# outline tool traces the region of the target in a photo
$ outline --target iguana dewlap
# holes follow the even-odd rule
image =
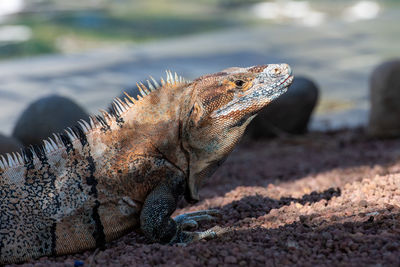
[[[0,264],[18,262],[46,255],[60,255],[103,246],[105,242],[113,240],[136,228],[140,228],[150,241],[164,243],[189,242],[213,235],[213,231],[199,232],[184,232],[185,226],[192,225],[199,221],[213,218],[217,212],[210,210],[184,215],[171,219],[171,214],[175,211],[177,201],[183,196],[190,202],[199,200],[198,188],[206,178],[210,176],[229,154],[242,135],[247,125],[262,108],[286,91],[293,79],[289,65],[283,64],[272,64],[245,68],[232,68],[213,74],[204,76],[189,82],[167,71],[167,81],[161,80],[162,86],[153,80],[148,86],[138,85],[141,95],[136,99],[128,96],[125,100],[115,99],[112,112],[105,112],[100,116],[91,117],[90,122],[80,121],[78,126],[68,129],[62,134],[56,134],[44,142],[43,146],[29,147],[22,152],[0,157]]]

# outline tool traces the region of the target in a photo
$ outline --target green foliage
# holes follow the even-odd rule
[[[57,52],[56,48],[52,44],[36,38],[26,42],[18,43],[9,43],[0,45],[0,59],[15,57],[20,57],[33,55],[53,53]]]
[[[224,16],[216,16],[207,12],[195,14],[178,10],[159,9],[159,7],[149,8],[145,12],[128,6],[123,12],[118,12],[118,9],[111,8],[94,10],[63,11],[63,12],[25,14],[15,18],[9,23],[16,25],[24,25],[28,27],[32,30],[33,36],[31,40],[23,43],[9,43],[5,45],[0,44],[0,58],[5,58],[59,52],[64,52],[61,43],[68,39],[78,47],[83,43],[86,48],[95,47],[103,43],[134,42],[141,42],[190,34],[212,30],[233,25],[235,22]]]
[[[188,16],[163,15],[141,14],[136,14],[131,17],[118,17],[110,14],[99,12],[77,12],[73,13],[67,13],[56,17],[51,20],[50,24],[62,31],[69,31],[78,34],[86,35],[97,38],[113,39],[139,41],[175,36],[213,29],[228,25],[228,23],[219,19],[199,18]]]

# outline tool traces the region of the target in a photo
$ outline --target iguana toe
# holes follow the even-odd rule
[[[176,237],[171,240],[170,244],[177,244],[183,246],[184,246],[193,242],[198,241],[204,239],[212,239],[217,237],[221,235],[226,232],[226,229],[217,226],[214,227],[209,229],[205,231],[197,232],[186,232],[188,231],[179,232],[176,236]]]
[[[177,224],[178,229],[177,234],[170,242],[172,244],[176,243],[181,244],[186,244],[203,239],[210,239],[215,238],[218,234],[217,228],[212,228],[208,230],[200,232],[192,232],[184,231],[182,230],[197,228],[198,226],[198,222],[205,221],[215,221],[223,215],[217,210],[213,209],[211,210],[205,210],[183,214],[177,216],[173,219]]]
[[[198,222],[205,221],[215,221],[222,216],[220,212],[220,211],[213,209],[209,210],[204,210],[188,213],[182,214],[175,217],[174,220],[177,224],[178,228],[182,229],[180,230],[191,228],[191,229],[199,227],[198,226]]]

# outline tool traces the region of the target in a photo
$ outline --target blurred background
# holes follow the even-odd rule
[[[320,96],[310,125],[311,129],[332,129],[365,125],[369,116],[368,79],[375,66],[388,59],[400,56],[400,1],[361,1],[319,0],[311,1],[205,0],[89,0],[74,1],[53,0],[0,0],[0,133],[10,135],[16,122],[26,107],[33,101],[50,94],[56,94],[70,98],[89,113],[97,113],[97,109],[107,107],[113,98],[151,75],[155,77],[164,76],[164,70],[170,69],[189,79],[229,67],[285,62],[291,65],[296,75],[304,76],[315,82],[320,91]]]

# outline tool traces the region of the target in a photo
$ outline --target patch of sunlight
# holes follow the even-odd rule
[[[0,21],[3,20],[3,17],[9,15],[16,13],[20,11],[24,8],[24,0],[1,0],[0,3]]]
[[[21,25],[10,25],[6,26],[1,26],[0,29],[0,42],[23,42],[29,40],[32,36],[32,31],[29,27]]]
[[[381,7],[377,2],[373,1],[360,1],[355,4],[351,6],[344,10],[343,15],[344,20],[348,21],[349,22],[353,22],[361,20],[368,20],[376,18],[381,10]]]
[[[308,1],[288,1],[286,0],[284,1],[265,2],[254,4],[251,9],[251,10],[255,16],[262,19],[266,19],[271,20],[277,22],[288,21],[292,21],[307,26],[317,26],[323,23],[326,17],[325,13],[320,12],[313,9]]]
[[[348,110],[354,107],[356,105],[352,102],[350,101],[345,101],[342,99],[321,99],[316,109],[316,113],[320,114],[324,114],[334,112]]]

